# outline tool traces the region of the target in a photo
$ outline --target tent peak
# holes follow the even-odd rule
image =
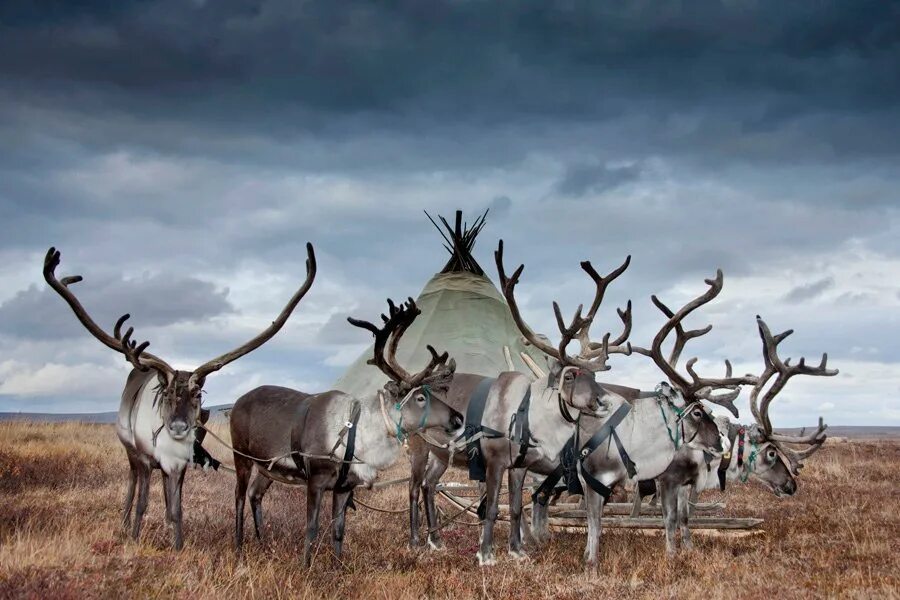
[[[484,271],[475,259],[472,253],[477,236],[484,226],[489,209],[486,209],[470,226],[462,221],[462,210],[455,211],[455,226],[451,227],[448,221],[442,216],[438,215],[438,219],[442,222],[443,228],[434,220],[428,212],[424,211],[428,218],[444,239],[446,243],[444,246],[452,256],[439,273],[469,272],[479,275],[484,275]]]

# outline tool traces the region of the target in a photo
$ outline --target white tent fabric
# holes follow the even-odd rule
[[[529,345],[525,345],[504,299],[489,278],[466,271],[438,273],[429,281],[416,300],[421,313],[403,336],[397,352],[397,360],[409,371],[419,370],[426,365],[430,357],[425,345],[431,344],[439,352],[447,351],[457,364],[457,372],[493,376],[509,370],[503,347],[509,349],[515,369],[524,373],[532,374],[521,358],[520,352],[526,352],[543,369],[547,360],[540,351]],[[334,385],[335,389],[359,396],[373,393],[385,383],[386,377],[375,367],[365,363],[373,354],[371,346],[344,374]]]

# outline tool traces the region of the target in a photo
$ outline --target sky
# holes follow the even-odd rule
[[[724,269],[724,292],[687,324],[715,326],[709,335],[690,343],[684,354],[700,356],[701,373],[718,375],[727,356],[741,373],[763,370],[755,316],[760,313],[774,331],[796,330],[782,345],[782,354],[815,361],[826,351],[838,377],[794,377],[772,406],[775,426],[810,425],[821,414],[829,424],[900,426],[900,2],[874,1],[791,3],[752,0],[506,3],[473,0],[417,2],[245,1],[70,2],[0,3],[0,403],[0,411],[114,411],[129,365],[90,336],[41,277],[42,258],[51,245],[63,252],[58,274],[85,276],[74,289],[96,321],[108,327],[129,311],[137,336],[175,367],[190,369],[240,344],[268,325],[304,278],[305,242],[314,243],[319,263],[317,281],[285,327],[269,344],[209,377],[205,403],[224,404],[262,383],[325,391],[371,340],[344,320],[349,315],[374,321],[388,298],[414,297],[447,256],[423,210],[451,217],[457,207],[470,219],[491,209],[474,255],[495,281],[493,250],[503,237],[509,265],[526,264],[519,288],[522,312],[536,330],[558,337],[550,302],[559,300],[567,314],[591,298],[592,284],[578,266],[583,259],[608,272],[631,254],[632,266],[612,287],[593,331],[616,330],[615,306],[634,301],[634,343],[647,345],[664,320],[649,296],[676,307],[706,290],[703,280]],[[614,357],[602,380],[650,388],[662,378],[646,357]],[[737,403],[748,420],[746,391]]]

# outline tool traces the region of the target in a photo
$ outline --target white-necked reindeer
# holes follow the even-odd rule
[[[80,275],[56,279],[55,270],[60,262],[60,253],[53,248],[49,249],[44,262],[43,272],[45,280],[69,305],[79,320],[92,335],[109,348],[123,354],[134,367],[128,376],[122,395],[117,421],[117,434],[126,451],[130,466],[130,475],[124,506],[123,525],[127,530],[131,524],[131,515],[136,487],[138,495],[131,536],[138,539],[149,496],[149,483],[152,470],[158,468],[162,471],[167,522],[174,528],[174,547],[179,550],[182,546],[182,503],[181,492],[186,466],[192,461],[196,426],[201,409],[201,392],[207,376],[265,343],[279,331],[313,283],[316,271],[315,255],[311,244],[307,244],[306,279],[273,323],[261,333],[243,345],[204,364],[192,371],[176,370],[160,358],[145,351],[150,342],[137,343],[131,340],[132,327],[122,334],[121,328],[130,315],[125,315],[118,320],[111,336],[93,321],[68,286],[83,280]]]
[[[675,367],[686,342],[709,331],[711,326],[696,331],[684,331],[682,321],[691,313],[714,298],[722,289],[723,275],[720,269],[715,279],[706,279],[709,290],[686,304],[676,312],[671,311],[654,296],[653,300],[669,318],[655,336],[650,350],[632,346],[634,352],[650,356],[668,377],[670,385],[662,384],[656,394],[640,393],[636,390],[630,396],[630,409],[615,428],[620,443],[608,432],[600,443],[595,436],[605,427],[609,427],[607,419],[583,419],[580,430],[580,456],[574,465],[583,489],[588,516],[588,534],[584,557],[589,569],[596,570],[600,539],[602,508],[612,488],[630,479],[651,479],[666,471],[679,455],[680,449],[686,447],[701,453],[719,455],[722,449],[718,427],[702,401],[716,403],[736,413],[733,402],[744,379],[732,377],[730,363],[726,362],[726,376],[722,378],[700,377],[694,368],[697,359],[688,360],[687,367],[690,379],[679,373]],[[548,537],[546,497],[536,495],[533,507],[533,528],[536,539],[543,541]],[[676,338],[668,361],[662,357],[662,345],[674,329]],[[613,447],[620,446],[626,450],[628,461]],[[623,403],[610,409],[619,410]],[[629,469],[628,462],[633,462],[633,469]]]
[[[519,372],[503,372],[494,379],[468,374],[455,374],[447,394],[447,402],[461,412],[467,413],[477,389],[482,386],[483,412],[480,423],[467,423],[467,432],[473,427],[495,432],[473,441],[484,461],[486,490],[484,506],[481,542],[477,557],[480,565],[493,565],[493,527],[498,515],[499,492],[504,473],[508,473],[511,524],[508,550],[513,558],[525,558],[520,529],[523,484],[526,471],[532,465],[554,459],[575,429],[576,417],[571,413],[605,414],[607,406],[614,403],[617,396],[601,387],[595,380],[595,372],[610,369],[606,363],[610,354],[628,354],[627,338],[631,327],[630,309],[618,312],[625,325],[623,333],[611,342],[609,333],[605,335],[602,343],[591,344],[589,337],[589,327],[601,303],[607,286],[627,268],[629,260],[605,277],[600,276],[587,261],[581,266],[595,280],[596,295],[584,318],[580,306],[571,324],[566,327],[556,302],[554,308],[562,340],[557,348],[533,332],[522,319],[515,302],[514,288],[524,267],[520,267],[508,278],[502,266],[502,240],[495,255],[500,277],[500,283],[516,324],[527,339],[550,357],[549,373],[535,381]],[[425,492],[426,515],[429,527],[428,542],[431,547],[440,547],[434,498],[436,485],[449,464],[465,466],[469,460],[466,452],[451,454],[444,445],[451,439],[436,434],[429,439],[412,440],[411,446],[412,477],[410,483],[411,545],[418,545],[418,518],[417,505],[420,486]],[[574,356],[568,354],[566,348],[576,338],[581,344],[581,353]],[[525,437],[512,441],[511,421],[516,413],[518,431]]]
[[[757,323],[763,347],[764,371],[757,377],[747,375],[747,383],[751,385],[750,407],[756,422],[750,426],[732,423],[725,417],[717,418],[722,436],[727,440],[729,450],[724,457],[715,457],[708,461],[702,453],[683,448],[678,459],[656,481],[656,489],[661,501],[667,531],[667,547],[671,553],[674,549],[676,530],[680,530],[682,547],[690,548],[692,544],[689,526],[690,503],[696,500],[698,491],[718,487],[723,490],[727,481],[745,482],[751,478],[763,483],[777,496],[792,496],[798,489],[797,479],[803,460],[817,451],[824,444],[826,426],[820,416],[818,427],[809,434],[797,436],[774,433],[768,413],[770,404],[783,388],[790,378],[796,375],[835,376],[839,370],[827,368],[827,354],[823,354],[822,360],[818,366],[807,365],[803,357],[793,366],[789,359],[782,361],[777,352],[778,346],[793,330],[773,336],[766,323],[757,315]],[[808,445],[804,451],[796,450],[787,444]],[[640,505],[640,492],[636,490],[635,505],[637,513]]]
[[[411,298],[398,308],[391,301],[381,329],[366,321],[348,319],[353,324],[375,334],[373,357],[368,361],[390,377],[383,390],[358,400],[340,391],[310,394],[283,387],[267,385],[251,390],[236,401],[230,416],[230,422],[236,474],[235,505],[235,541],[239,553],[242,547],[244,505],[248,490],[257,539],[261,538],[263,497],[273,480],[291,484],[305,483],[307,487],[307,522],[303,559],[306,566],[311,563],[313,543],[317,535],[319,511],[324,492],[333,490],[333,547],[338,557],[342,551],[346,510],[356,486],[372,486],[379,471],[389,468],[398,460],[402,443],[411,434],[428,429],[440,431],[449,436],[458,434],[463,424],[463,416],[442,401],[455,370],[455,361],[445,353],[439,355],[430,345],[431,361],[423,370],[410,375],[396,360],[396,350],[402,335],[421,312]]]

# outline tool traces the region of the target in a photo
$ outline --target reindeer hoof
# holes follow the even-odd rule
[[[431,550],[436,551],[443,551],[445,548],[444,544],[441,539],[437,538],[436,539],[428,538],[427,545]]]
[[[492,566],[496,565],[496,561],[493,555],[491,554],[484,556],[481,551],[478,551],[476,555],[478,560],[479,566],[484,567]]]
[[[530,560],[529,555],[525,551],[521,550],[512,550],[508,553],[512,559],[517,562],[526,562]]]

